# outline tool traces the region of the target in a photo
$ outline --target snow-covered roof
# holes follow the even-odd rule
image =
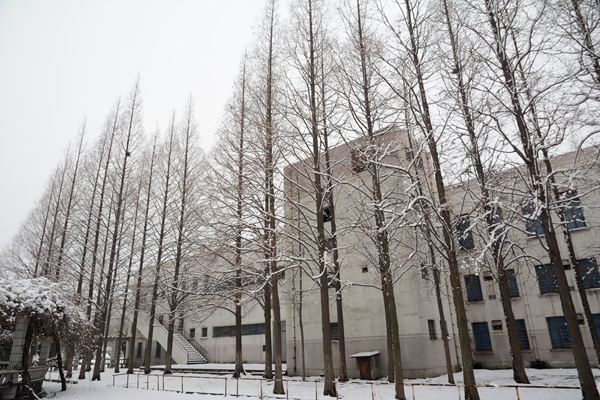
[[[373,351],[369,352],[362,352],[354,354],[349,357],[353,358],[357,358],[370,357],[380,354],[380,352],[378,351]]]

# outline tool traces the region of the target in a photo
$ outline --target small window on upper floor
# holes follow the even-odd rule
[[[514,269],[507,269],[505,272],[509,285],[510,293],[510,297],[512,298],[516,298],[520,297],[519,289],[516,278],[516,274]]]
[[[331,221],[332,218],[331,213],[331,208],[329,207],[325,207],[323,210],[323,222],[327,222]]]
[[[435,325],[435,320],[428,320],[428,327],[430,340],[437,340],[437,335]]]
[[[472,302],[483,301],[483,296],[482,292],[480,279],[478,275],[467,275],[464,276],[467,294],[467,301]]]
[[[544,236],[544,230],[541,219],[540,219],[538,210],[536,208],[533,201],[529,201],[522,205],[523,214],[525,218],[526,226],[526,231],[529,235],[533,235]]]
[[[462,215],[457,219],[456,226],[456,231],[459,238],[459,249],[461,250],[474,248],[474,244],[473,235],[470,225],[470,220],[468,215]]]
[[[578,271],[583,281],[584,288],[587,289],[600,288],[600,273],[595,258],[589,258],[587,259],[578,259],[577,261]]]
[[[566,200],[563,206],[562,206],[564,214],[565,222],[567,225],[568,230],[572,230],[586,227],[586,222],[583,214],[583,210],[579,199],[575,191],[570,191],[566,193]]]
[[[498,207],[495,207],[493,213],[494,211],[494,235],[497,239],[498,242],[503,242],[507,236],[505,231],[506,225],[504,221],[502,212],[502,208]]]
[[[552,264],[546,264],[542,265],[535,266],[539,286],[540,290],[540,294],[558,293],[558,288],[554,271]]]

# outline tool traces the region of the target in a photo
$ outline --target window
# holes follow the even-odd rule
[[[140,359],[142,356],[142,352],[143,344],[142,342],[138,342],[137,350],[136,354],[136,358]]]
[[[155,356],[157,358],[161,358],[161,350],[162,350],[161,346],[157,341],[156,345]]]
[[[524,319],[519,319],[517,320],[516,321],[516,325],[518,334],[520,341],[521,350],[530,350],[530,346]]]
[[[196,338],[195,337],[195,328],[190,328],[189,333],[189,337],[192,339]]]
[[[235,335],[235,326],[223,326],[221,327],[214,327],[213,330],[213,337],[217,338],[218,337],[234,337]]]
[[[363,268],[362,266],[362,273],[368,273],[368,266],[364,266]]]
[[[572,346],[566,324],[565,318],[562,315],[557,317],[547,317],[548,328],[553,349],[562,349],[571,348]]]
[[[535,267],[538,279],[539,286],[540,290],[540,294],[558,293],[558,289],[554,273],[552,264],[545,264],[543,265],[539,265]]]
[[[185,319],[181,318],[179,320],[179,329],[183,329],[184,327],[184,320]]]
[[[600,314],[592,314],[593,320],[594,325],[597,333],[600,338]]]
[[[503,217],[502,210],[499,206],[494,209],[494,234],[497,238],[498,243],[499,242],[503,242],[504,241],[506,237],[505,228],[505,223]]]
[[[598,266],[594,258],[587,259],[581,259],[577,260],[578,268],[579,273],[582,278],[585,289],[600,288],[600,273],[598,269]]]
[[[435,327],[435,320],[428,320],[428,324],[429,334],[430,340],[437,340],[437,335]]]
[[[586,227],[586,223],[583,214],[583,212],[580,201],[576,196],[576,192],[571,191],[566,194],[569,198],[563,207],[564,215],[568,230],[572,230]]]
[[[468,302],[474,302],[483,300],[481,285],[479,276],[475,275],[465,275],[465,281],[467,293],[467,298]]]
[[[323,222],[327,222],[331,221],[331,208],[329,207],[325,207],[323,210]]]
[[[488,326],[487,322],[479,322],[475,323],[472,323],[473,333],[475,345],[475,351],[492,351],[491,341],[490,338]]]
[[[201,337],[206,338],[208,337],[208,329],[207,327],[203,327],[202,330]]]
[[[164,323],[164,319],[163,315],[159,315],[158,318],[158,322],[162,325]]]
[[[242,325],[242,335],[257,335],[264,334],[266,329],[264,323],[258,323],[254,324],[248,324]]]
[[[470,228],[470,221],[468,215],[463,215],[458,218],[456,224],[456,230],[459,237],[459,249],[463,250],[466,249],[470,249],[474,248],[474,243],[473,236],[472,232]]]
[[[338,324],[337,322],[335,323],[330,323],[330,340],[333,341],[339,341],[339,333]]]
[[[515,269],[509,269],[505,271],[508,280],[510,292],[510,297],[512,298],[516,298],[520,297],[520,295],[518,285],[516,279],[516,274],[514,270]]]
[[[525,203],[522,207],[526,223],[526,232],[531,235],[537,235],[541,236],[544,235],[544,231],[543,226],[533,202],[532,201]]]
[[[258,323],[256,324],[246,324],[242,325],[242,335],[259,335],[265,333],[265,323]],[[235,325],[230,326],[214,327],[213,329],[213,337],[235,337]],[[204,334],[204,329],[208,329],[203,327],[203,336]]]

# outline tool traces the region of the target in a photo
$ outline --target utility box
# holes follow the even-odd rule
[[[351,355],[351,358],[355,358],[357,361],[358,367],[360,374],[360,379],[369,380],[375,380],[380,378],[379,357],[380,351],[372,351],[370,352],[364,352],[358,353]]]

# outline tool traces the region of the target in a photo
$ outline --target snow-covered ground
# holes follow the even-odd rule
[[[67,392],[60,392],[60,383],[44,382],[44,388],[48,397],[64,400],[80,399],[95,400],[155,400],[159,399],[204,400],[222,398],[227,387],[227,398],[235,398],[237,393],[245,399],[256,400],[263,398],[286,398],[286,396],[276,396],[272,394],[273,383],[256,377],[248,376],[237,381],[227,376],[189,374],[164,377],[158,374],[148,376],[129,377],[129,388],[125,388],[128,378],[124,375],[114,376],[115,387],[113,384],[113,369],[108,369],[102,376],[102,380],[98,382],[84,380],[69,386]],[[479,385],[487,385],[495,387],[481,387],[479,390],[482,400],[560,400],[581,399],[581,391],[573,389],[529,388],[525,385],[514,385],[511,370],[476,370],[476,378]],[[454,399],[463,399],[462,388],[443,386],[426,386],[425,384],[447,384],[446,376],[434,378],[407,380],[405,391],[407,399],[421,400]],[[338,384],[339,399],[380,399],[390,400],[394,398],[393,385],[382,382],[372,383],[353,379],[350,383]],[[544,370],[528,369],[527,373],[533,386],[548,386],[577,387],[579,383],[575,369],[548,369]],[[310,378],[307,383],[295,378],[284,378],[288,399],[328,399],[322,393],[323,387],[318,378]],[[458,384],[462,384],[462,374],[454,374]],[[600,381],[600,372],[595,368],[596,381]],[[55,371],[49,378],[55,379],[59,377]],[[185,394],[177,393],[181,391],[182,379]],[[513,387],[502,387],[506,385],[519,386],[518,391]]]

